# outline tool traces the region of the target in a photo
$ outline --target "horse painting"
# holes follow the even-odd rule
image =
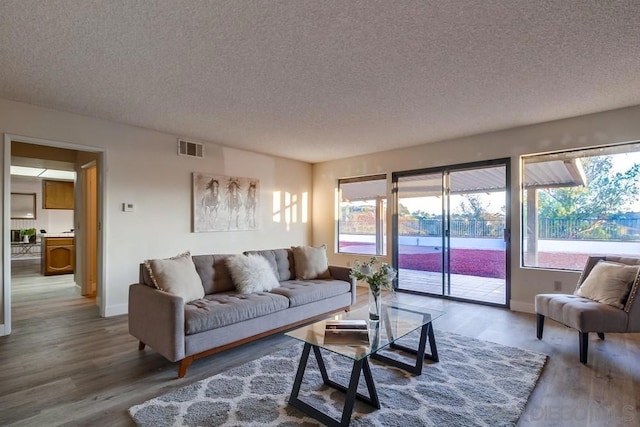
[[[192,224],[194,232],[255,230],[259,228],[260,196],[260,180],[253,178],[210,174],[194,172],[192,176],[193,181],[192,194]]]
[[[219,190],[219,181],[216,179],[212,179],[206,184],[206,188],[201,202],[205,217],[211,226],[213,226],[217,220],[218,212],[220,206],[221,198]]]
[[[247,191],[247,196],[245,205],[246,221],[248,227],[252,228],[256,228],[256,217],[257,195],[257,185],[256,181],[250,181]]]
[[[237,178],[229,178],[227,185],[226,194],[226,204],[228,215],[228,229],[231,229],[231,224],[235,216],[235,227],[240,229],[239,218],[240,214],[240,210],[242,206],[242,202],[241,187],[239,182]]]

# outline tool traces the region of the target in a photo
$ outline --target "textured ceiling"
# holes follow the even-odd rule
[[[0,5],[0,97],[163,131],[189,138],[315,163],[329,160],[640,104],[640,1],[495,0],[335,1],[259,1],[1,0]]]

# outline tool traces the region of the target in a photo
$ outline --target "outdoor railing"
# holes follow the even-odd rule
[[[538,218],[538,239],[597,240],[640,240],[640,219],[589,219],[583,220]],[[502,238],[504,234],[505,220],[485,220],[463,219],[450,221],[450,237],[485,238]],[[418,236],[433,237],[442,235],[442,219],[402,218],[399,222],[399,236]],[[348,221],[340,220],[340,234],[375,234],[375,223],[364,221]]]

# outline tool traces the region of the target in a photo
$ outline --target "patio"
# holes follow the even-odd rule
[[[505,290],[505,279],[500,279],[458,274],[451,274],[451,292],[448,296],[470,300],[504,305],[506,303]],[[433,294],[438,295],[442,295],[442,273],[417,270],[405,269],[401,268],[398,273],[399,289]]]

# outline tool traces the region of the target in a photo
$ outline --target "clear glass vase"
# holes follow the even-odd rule
[[[381,294],[374,294],[370,289],[369,296],[369,316],[370,320],[375,321],[380,321],[381,312],[382,298]]]

